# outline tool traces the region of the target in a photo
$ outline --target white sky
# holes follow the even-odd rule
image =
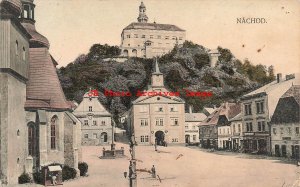
[[[215,48],[219,46],[230,49],[235,56],[242,60],[247,58],[255,64],[274,65],[276,72],[286,74],[300,72],[300,0],[294,0],[179,0],[144,0],[147,10],[147,14],[150,22],[174,24],[186,30],[187,34],[187,39],[209,48]],[[103,44],[107,43],[111,45],[120,45],[120,36],[122,29],[132,22],[136,22],[140,0],[35,0],[36,7],[35,12],[37,30],[48,38],[51,44],[50,51],[62,67],[73,61],[79,54],[87,53],[92,44],[99,43]],[[265,18],[268,24],[236,24],[238,17],[244,17]],[[259,48],[263,48],[260,53],[256,52]],[[245,47],[241,47],[244,43]]]

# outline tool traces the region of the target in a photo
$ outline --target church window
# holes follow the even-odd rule
[[[138,38],[138,34],[134,34],[134,37],[137,38]]]
[[[87,126],[88,126],[88,120],[84,120],[84,125]]]
[[[18,41],[16,39],[15,48],[15,53],[18,57]]]
[[[57,127],[57,117],[53,117],[51,120],[50,131],[50,137],[51,149],[56,149],[57,147],[57,133],[58,135],[57,130],[58,130]]]
[[[35,129],[34,124],[29,124],[28,127],[28,154],[32,156],[35,154],[35,147],[36,137],[36,133]]]
[[[22,60],[25,61],[26,57],[26,52],[25,47],[23,47],[22,56]]]
[[[89,106],[89,111],[92,111],[92,106]]]
[[[142,38],[145,38],[145,35],[142,35]]]

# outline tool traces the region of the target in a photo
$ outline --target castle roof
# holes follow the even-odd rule
[[[26,95],[26,99],[25,108],[32,109],[41,109],[39,108],[54,109],[65,110],[71,108],[67,102],[58,78],[55,67],[52,60],[47,48],[29,48],[29,79],[27,84]]]
[[[180,28],[175,25],[167,24],[150,23],[140,22],[133,22],[123,29],[124,30],[141,29],[152,30],[156,30],[173,31],[186,31]]]

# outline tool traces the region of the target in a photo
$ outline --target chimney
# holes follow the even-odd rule
[[[283,74],[279,73],[277,75],[277,83],[281,82],[282,80],[282,75]]]
[[[193,110],[192,105],[189,105],[189,113],[193,113]]]

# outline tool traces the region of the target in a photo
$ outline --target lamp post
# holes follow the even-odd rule
[[[131,135],[130,146],[130,150],[131,158],[129,168],[129,173],[130,187],[137,187],[137,178],[136,167],[135,150],[135,138],[134,134]]]

